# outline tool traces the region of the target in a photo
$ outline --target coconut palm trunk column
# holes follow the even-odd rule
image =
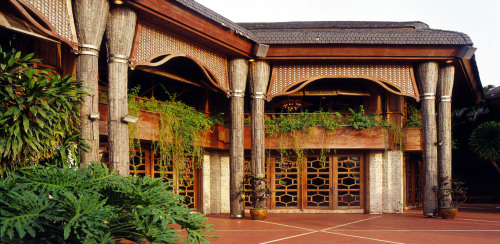
[[[80,129],[81,133],[80,137],[85,140],[90,147],[88,151],[80,150],[82,158],[82,164],[88,165],[95,161],[99,161],[99,123],[98,119],[99,115],[98,110],[98,68],[99,48],[101,44],[105,29],[109,8],[108,0],[74,0],[73,5],[76,31],[80,46],[76,62],[77,63],[76,72],[76,79],[81,80],[86,92],[91,96],[83,96],[83,103],[80,107]]]
[[[244,218],[244,205],[241,199],[241,192],[243,189],[244,165],[244,94],[248,71],[248,62],[244,59],[232,59],[229,63],[229,78],[231,91],[230,96],[231,121],[230,134],[230,218]]]
[[[438,78],[438,73],[439,67],[437,62],[426,62],[419,65],[417,75],[419,82],[421,94],[422,123],[423,143],[423,172],[424,176],[423,195],[423,214],[426,216],[433,216],[437,211],[438,203],[436,194],[432,188],[438,186],[437,150],[437,145],[436,118],[435,114],[436,110],[435,103],[435,95]]]
[[[265,61],[255,61],[250,64],[250,90],[252,94],[251,111],[251,136],[252,140],[251,151],[251,158],[252,162],[251,167],[253,175],[260,178],[265,178],[265,135],[264,112],[264,100],[269,80],[270,72],[270,65]],[[266,208],[266,200],[261,200],[254,203],[254,206],[258,208]],[[261,185],[254,185],[252,189],[256,192],[261,192],[265,185],[264,186],[260,180]]]
[[[451,119],[451,98],[454,80],[454,76],[455,70],[453,64],[447,64],[439,69],[439,76],[437,94],[439,100],[438,107],[438,160],[439,184],[439,188],[447,188],[451,187],[452,171],[452,150]],[[451,207],[451,195],[443,196],[439,199],[439,207]]]
[[[127,95],[128,81],[128,61],[131,51],[137,18],[135,12],[125,7],[115,7],[110,12],[106,32],[106,36],[108,47],[108,75],[109,85],[108,98],[109,107],[108,118],[108,132],[110,169],[116,169],[121,176],[129,176],[129,143],[128,124],[122,122],[122,118],[128,114],[128,99]]]

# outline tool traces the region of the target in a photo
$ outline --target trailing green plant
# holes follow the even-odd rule
[[[73,76],[62,77],[51,70],[34,66],[42,60],[33,58],[34,54],[29,54],[21,58],[21,52],[5,51],[0,47],[0,166],[2,173],[15,168],[20,165],[39,162],[54,157],[62,159],[65,164],[69,160],[78,160],[76,147],[85,148],[85,143],[79,137],[77,132],[79,121],[78,107],[82,102],[82,96],[87,95],[83,90],[81,82],[75,80]]]
[[[141,110],[146,110],[158,114],[159,118],[159,122],[158,140],[153,141],[153,148],[159,152],[160,158],[160,164],[166,167],[172,162],[181,162],[188,157],[193,157],[199,166],[201,161],[203,149],[202,145],[205,133],[209,132],[214,123],[211,118],[180,101],[175,100],[173,95],[170,100],[164,102],[154,99],[141,98],[132,93],[129,97],[128,102],[130,114],[138,116]],[[140,148],[139,139],[138,123],[135,125],[129,126],[130,130],[130,137],[135,139],[130,148]]]
[[[301,113],[287,113],[274,118],[266,119],[265,124],[266,135],[278,137],[278,150],[282,160],[293,155],[297,156],[297,167],[302,167],[303,160],[306,155],[305,149],[301,147],[304,139],[303,133],[309,133],[312,126],[322,126],[328,131],[332,131],[342,126],[351,126],[355,129],[360,130],[370,128],[391,128],[391,124],[383,119],[380,115],[376,114],[366,115],[362,105],[357,111],[349,108],[350,115],[346,116],[342,116],[339,112],[331,113],[322,111],[314,113],[305,112]],[[320,159],[324,159],[328,149],[321,149],[320,154]]]
[[[468,188],[465,187],[465,183],[460,181],[448,180],[448,177],[442,177],[440,180],[440,186],[432,186],[433,191],[437,194],[439,202],[442,204],[445,198],[451,197],[451,207],[457,207],[464,203],[467,199],[467,192]]]
[[[106,166],[100,163],[95,163],[89,167],[65,167],[32,165],[21,169],[0,180],[0,237],[3,243],[111,243],[122,238],[139,243],[177,243],[181,242],[194,243],[209,243],[208,238],[215,237],[205,233],[213,230],[210,225],[202,224],[207,220],[201,213],[195,213],[180,202],[181,196],[172,193],[167,183],[159,179],[131,177],[122,177],[108,170]],[[188,235],[182,235],[181,231],[186,231]]]
[[[412,105],[408,105],[407,108],[407,112],[406,110],[407,117],[405,121],[404,126],[406,128],[421,128],[422,126],[422,118],[420,110],[416,108]]]
[[[246,193],[249,197],[250,202],[253,208],[267,208],[267,200],[273,193],[269,187],[268,182],[264,177],[260,177],[253,175],[244,175],[243,185],[247,184],[253,187],[251,191],[242,188],[241,197],[241,201],[244,201]]]
[[[347,125],[351,126],[355,129],[362,129],[378,127],[389,127],[390,123],[387,121],[383,120],[381,115],[377,114],[367,115],[365,113],[364,108],[361,104],[357,112],[349,107],[348,110],[350,113],[347,120]]]

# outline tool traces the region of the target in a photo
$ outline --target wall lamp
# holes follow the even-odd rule
[[[114,3],[118,5],[124,4],[123,3],[123,1],[121,0],[114,0]]]
[[[122,117],[122,122],[125,123],[129,124],[130,123],[137,123],[140,118],[139,117],[128,114],[126,116]]]
[[[89,120],[94,121],[99,119],[100,118],[100,114],[98,113],[90,113],[88,116]]]

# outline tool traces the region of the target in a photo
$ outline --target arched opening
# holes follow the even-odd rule
[[[349,108],[356,109],[363,105],[367,113],[377,113],[381,114],[386,110],[384,104],[388,96],[400,97],[399,89],[395,87],[370,80],[359,78],[322,78],[296,84],[287,88],[283,94],[272,99],[267,108],[268,112],[276,113],[289,112],[302,112],[306,111],[313,112],[321,111],[326,112],[332,112],[347,113]]]

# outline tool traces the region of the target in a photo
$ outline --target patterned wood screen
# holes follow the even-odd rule
[[[269,203],[271,208],[278,209],[359,209],[363,208],[363,191],[364,187],[363,176],[363,155],[335,155],[331,154],[324,157],[317,155],[310,155],[303,159],[302,166],[298,163],[296,158],[286,158],[282,160],[280,156],[268,157],[267,177],[271,182],[271,188],[274,193]],[[250,160],[247,159],[245,165],[245,174],[250,174]],[[251,207],[250,203],[246,197],[245,202],[245,207]],[[251,191],[251,185],[245,185],[245,191]]]
[[[147,60],[154,55],[170,52],[178,52],[191,57],[208,68],[214,75],[217,81],[219,86],[225,90],[229,90],[227,74],[227,57],[213,52],[183,40],[158,29],[140,23],[139,31],[136,42],[138,42],[137,46],[134,50],[132,55],[133,65],[138,64]]]
[[[161,178],[170,182],[173,188],[175,193],[185,197],[184,202],[185,205],[191,208],[196,208],[200,205],[198,203],[199,197],[199,187],[198,183],[199,171],[195,166],[195,162],[193,158],[187,158],[179,164],[174,164],[170,162],[166,164],[160,163],[159,154],[147,149],[135,149],[130,159],[130,174],[133,175],[143,177],[147,175],[154,179],[155,178]],[[108,147],[104,142],[101,146],[101,162],[107,163],[108,157]]]
[[[386,86],[386,89],[392,89],[395,91],[399,91],[401,95],[409,96],[418,99],[418,92],[411,64],[372,64],[368,65],[362,64],[276,64],[273,66],[271,82],[268,93],[269,98],[285,94],[300,84],[323,78],[362,78],[371,80]]]

